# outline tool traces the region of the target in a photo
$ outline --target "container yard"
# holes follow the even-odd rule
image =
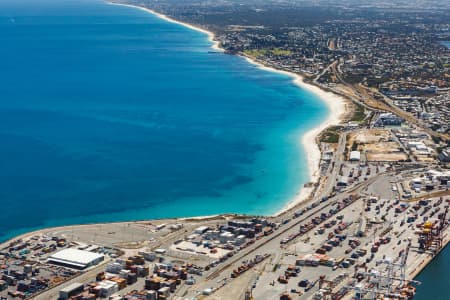
[[[0,296],[7,299],[12,298],[29,298],[35,296],[43,291],[56,286],[77,276],[81,273],[80,269],[88,267],[82,264],[89,258],[86,254],[97,257],[93,260],[86,263],[99,264],[103,259],[103,254],[80,250],[75,248],[76,244],[70,244],[66,239],[58,237],[52,237],[45,235],[35,235],[25,239],[19,239],[9,243],[5,247],[1,249],[0,256],[1,277],[0,286]],[[71,259],[73,264],[77,264],[76,268],[68,268],[64,267],[62,261],[57,262],[57,259],[67,258]],[[74,250],[78,256],[83,261],[76,261],[77,257],[71,256],[66,254],[74,254]]]
[[[415,161],[414,150],[407,150],[407,143],[413,141],[404,137],[401,130],[376,129],[368,140],[363,140],[361,135],[352,136],[350,145],[344,132],[335,148],[338,153],[346,149],[347,155],[341,153],[343,161],[330,150],[322,171],[327,180],[316,186],[311,186],[315,196],[275,216],[266,217],[229,214],[204,217],[70,226],[46,229],[20,236],[0,245],[0,299],[77,300],[109,299],[113,300],[218,299],[246,300],[255,299],[371,299],[411,299],[421,284],[413,279],[449,241],[449,171],[436,165],[420,165]],[[406,151],[412,161],[399,164],[392,161],[372,162],[367,155],[379,142],[394,143]],[[356,141],[358,145],[352,149],[352,141]]]
[[[398,276],[396,285],[391,286],[391,293],[410,295],[412,288],[409,281],[428,257],[430,252],[436,254],[448,241],[448,199],[436,198],[416,203],[418,208],[394,198],[390,200],[370,197],[361,201],[354,202],[331,218],[333,223],[325,219],[287,244],[283,242],[283,254],[278,261],[271,262],[276,271],[268,272],[260,277],[254,293],[255,299],[274,299],[279,295],[292,297],[300,291],[302,295],[309,295],[315,299],[324,299],[325,295],[338,299],[342,296],[352,294],[353,289],[359,289],[359,294],[368,295],[373,285],[373,280],[383,278],[388,272],[393,277]],[[288,272],[284,266],[297,266],[298,268],[294,274]],[[341,285],[336,283],[336,278],[346,278]],[[266,289],[260,285],[272,285],[272,289]],[[326,221],[321,230],[314,230]],[[300,225],[299,232],[306,227]],[[400,299],[410,299],[406,296]],[[327,283],[327,288],[322,287]]]

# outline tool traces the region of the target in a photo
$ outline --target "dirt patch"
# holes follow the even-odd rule
[[[348,142],[350,146],[349,152],[355,150],[364,152],[368,161],[387,161],[391,162],[408,160],[408,156],[404,151],[403,153],[401,146],[399,145],[390,131],[385,129],[366,129],[350,134]]]
[[[366,154],[368,162],[369,161],[400,161],[405,160],[409,157],[404,153],[368,153]]]

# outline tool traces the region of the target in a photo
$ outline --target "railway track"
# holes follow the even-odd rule
[[[401,202],[409,202],[407,203],[415,202],[429,198],[442,197],[446,196],[450,196],[450,190],[446,190],[444,191],[438,191],[430,193],[420,196],[409,199],[401,200]]]
[[[303,222],[320,212],[334,203],[334,201],[331,201],[326,204],[312,211],[307,215],[302,218],[300,218],[290,225],[272,234],[269,238],[258,244],[248,249],[243,250],[244,252],[237,257],[228,262],[222,266],[218,269],[214,271],[206,277],[206,281],[208,281],[216,278],[223,272],[227,269],[234,264],[238,262],[244,257],[266,245],[268,243],[279,237],[296,226],[298,226]],[[380,175],[385,175],[386,173],[380,174],[366,181],[359,184],[355,187],[348,190],[344,193],[350,194],[353,193],[362,188],[372,183],[377,180]],[[354,202],[360,198],[356,198],[350,202],[341,209],[343,209]]]

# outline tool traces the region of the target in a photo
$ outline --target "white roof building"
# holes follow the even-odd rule
[[[208,226],[201,226],[197,228],[196,228],[194,232],[198,234],[202,234],[206,232],[209,228]]]
[[[95,265],[99,263],[104,260],[104,256],[100,254],[88,251],[72,248],[68,248],[60,251],[52,255],[48,258],[48,262],[55,264],[77,269],[84,269],[90,266]]]
[[[96,289],[99,296],[105,298],[110,296],[118,291],[118,284],[115,282],[107,280],[103,280],[105,281],[100,281],[96,287],[94,287],[95,291]]]
[[[361,155],[359,151],[351,151],[350,156],[350,161],[359,161],[361,159]]]

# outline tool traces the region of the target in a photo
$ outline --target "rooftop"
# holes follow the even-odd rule
[[[68,248],[60,251],[56,253],[49,257],[49,260],[59,263],[64,263],[74,265],[80,267],[85,267],[90,264],[104,257],[103,255],[96,253],[88,251],[72,248]]]

